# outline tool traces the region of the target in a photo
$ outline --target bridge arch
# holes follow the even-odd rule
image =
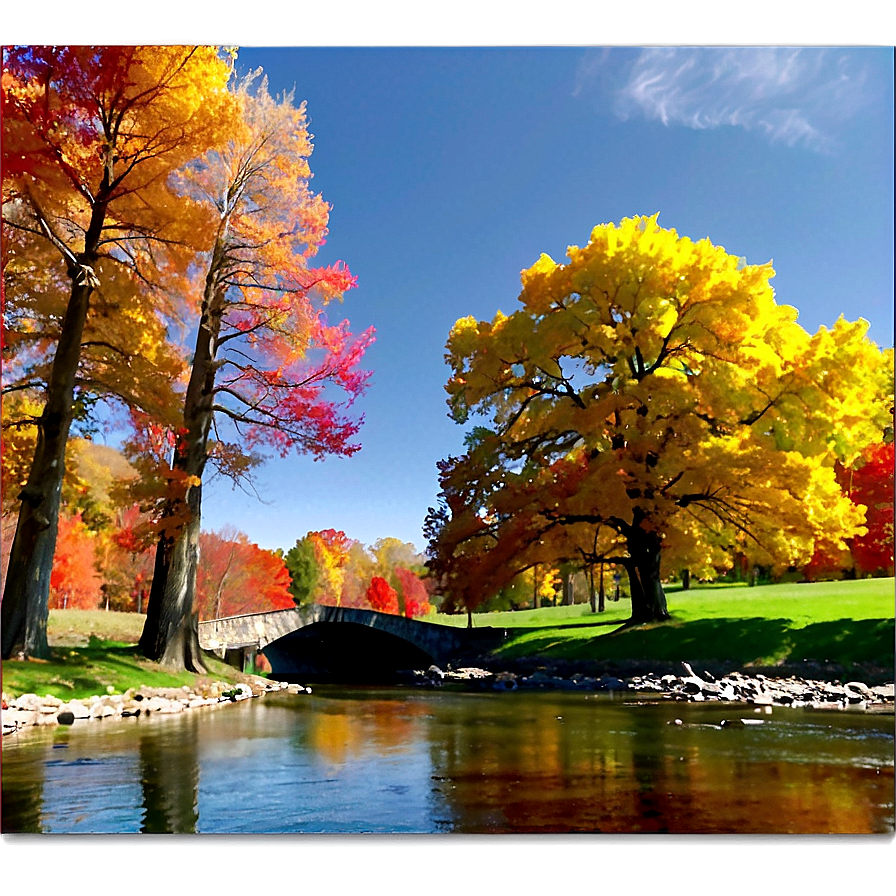
[[[307,607],[224,618],[199,622],[200,646],[222,656],[240,650],[244,656],[262,649],[271,663],[275,675],[337,680],[369,680],[400,669],[424,669],[434,663],[440,665],[473,653],[480,653],[500,643],[504,635],[503,630],[490,628],[466,629],[359,609],[315,604]]]
[[[350,621],[319,621],[303,627],[276,640],[265,646],[264,653],[277,674],[288,679],[342,682],[390,682],[398,670],[425,669],[436,662],[436,658],[410,641],[389,631]]]

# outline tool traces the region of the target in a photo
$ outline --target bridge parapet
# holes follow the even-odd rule
[[[321,607],[315,604],[301,609],[297,608],[263,613],[246,614],[199,622],[199,639],[201,648],[223,655],[225,650],[252,647],[259,650],[273,641],[293,631],[316,622]]]

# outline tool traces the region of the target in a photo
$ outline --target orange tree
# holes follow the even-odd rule
[[[228,63],[213,47],[16,47],[3,49],[3,255],[6,296],[4,328],[25,338],[44,331],[27,325],[33,301],[53,305],[50,345],[32,339],[23,364],[38,364],[31,373],[24,369],[9,388],[39,390],[42,410],[36,421],[38,433],[26,483],[19,493],[21,502],[2,605],[2,655],[48,656],[46,636],[47,605],[67,442],[79,397],[77,386],[87,342],[98,357],[95,372],[119,349],[109,337],[122,329],[120,323],[90,330],[99,303],[119,307],[145,292],[164,266],[177,265],[179,247],[203,231],[204,218],[195,202],[172,191],[168,174],[215,143],[229,125]],[[141,320],[151,338],[153,302]],[[141,333],[140,321],[130,321],[128,333]],[[145,370],[140,356],[134,355],[137,370]]]
[[[452,417],[463,424],[474,413],[488,420],[468,437],[466,454],[440,463],[441,503],[426,518],[432,569],[455,605],[476,606],[533,563],[569,559],[622,564],[628,574],[635,623],[668,618],[660,567],[724,566],[735,548],[764,565],[805,563],[820,536],[840,542],[860,531],[864,513],[843,494],[834,474],[835,460],[849,462],[884,431],[892,402],[892,357],[866,339],[867,323],[842,320],[811,335],[798,325],[796,310],[775,302],[771,265],[748,265],[705,239],[695,243],[657,225],[656,215],[595,227],[585,248],[570,247],[566,265],[544,256],[523,274],[519,309],[486,322],[463,318],[451,330],[446,357],[453,371],[447,386]]]

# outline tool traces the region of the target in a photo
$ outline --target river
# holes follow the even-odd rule
[[[487,832],[892,833],[894,829],[894,737],[892,715],[777,709],[770,715],[739,704],[689,704],[578,692],[455,692],[392,688],[346,688],[322,686],[310,696],[272,695],[223,708],[29,731],[4,738],[2,760],[2,832],[89,833],[170,832],[234,833]]]

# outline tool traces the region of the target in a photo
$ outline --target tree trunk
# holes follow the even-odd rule
[[[629,577],[631,594],[632,609],[631,622],[638,623],[661,621],[669,618],[665,596],[660,577],[661,547],[661,538],[657,533],[644,530],[636,526],[629,531],[627,538],[629,558],[624,564]]]
[[[65,450],[73,418],[74,386],[80,358],[81,342],[93,286],[86,270],[73,266],[69,270],[72,287],[47,387],[45,408],[38,422],[38,437],[27,483],[20,493],[21,506],[10,557],[0,616],[2,631],[2,658],[22,654],[26,657],[48,658],[50,653],[46,634],[50,580],[58,530],[58,520],[65,463]]]
[[[185,498],[170,499],[166,516],[180,516],[186,511],[186,522],[170,534],[162,533],[157,549],[154,573],[140,646],[145,656],[175,670],[206,671],[198,639],[198,616],[196,587],[201,513],[201,480],[208,457],[208,439],[212,421],[215,380],[214,356],[223,306],[223,294],[216,292],[211,272],[207,282],[190,379],[184,405],[184,434],[174,453],[173,468],[187,477],[195,477],[200,483],[187,486]]]
[[[157,549],[153,580],[147,610],[147,616],[140,642],[140,647],[145,656],[158,662],[166,668],[199,672],[206,671],[198,638],[198,615],[194,607],[200,524],[201,486],[193,486],[187,498],[192,517],[174,537],[162,535]]]
[[[604,566],[602,562],[600,567],[599,588],[599,593],[598,612],[605,612],[605,598],[604,575]]]
[[[597,610],[596,601],[596,596],[594,584],[594,566],[592,563],[589,567],[589,600],[591,612],[596,614]]]
[[[563,604],[567,606],[573,605],[575,600],[575,593],[574,580],[572,571],[567,570],[563,576]]]
[[[472,630],[473,626],[472,612],[468,607],[467,612],[467,628]]]
[[[690,573],[689,569],[685,569],[681,571],[682,590],[689,590],[690,586]]]

